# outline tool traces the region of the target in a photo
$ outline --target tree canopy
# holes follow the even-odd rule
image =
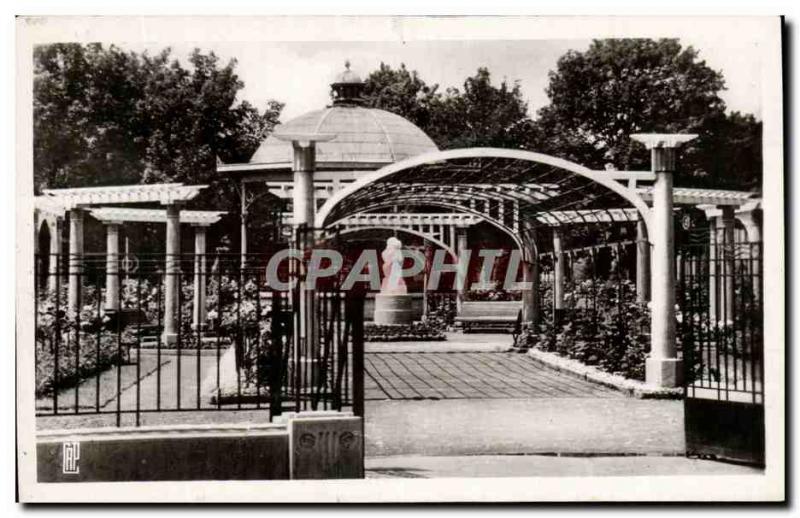
[[[237,102],[237,92],[244,86],[235,72],[235,59],[223,66],[213,53],[205,54],[196,49],[189,57],[186,67],[171,57],[169,48],[155,55],[124,51],[114,46],[106,48],[99,44],[55,44],[36,47],[34,53],[34,163],[36,188],[178,181],[199,183],[217,180],[216,160],[245,162],[278,120],[283,104],[271,100],[261,111],[246,101]]]
[[[440,149],[486,146],[499,147],[522,147],[526,145],[532,130],[532,122],[518,82],[510,84],[504,80],[497,86],[492,83],[490,72],[485,68],[479,68],[474,76],[465,79],[462,90],[450,88],[440,93],[438,85],[429,86],[421,79],[416,71],[408,71],[403,64],[396,70],[383,63],[378,68],[367,76],[364,94],[367,106],[384,109],[399,114],[417,125],[431,137]]]
[[[484,67],[463,82],[463,89],[451,88],[441,92],[438,85],[429,85],[414,71],[410,71],[403,65],[395,69],[383,63],[367,77],[365,91],[366,105],[392,111],[412,121],[430,136],[440,149],[485,146],[529,149],[554,155],[597,169],[648,169],[649,155],[642,145],[631,140],[630,135],[639,132],[668,132],[697,133],[700,137],[682,149],[681,172],[676,178],[677,185],[744,189],[757,188],[761,178],[761,124],[752,114],[728,113],[720,94],[726,88],[722,74],[708,66],[693,47],[682,47],[676,39],[605,39],[593,41],[586,51],[569,51],[558,60],[556,69],[550,72],[547,90],[549,101],[532,121],[518,82],[503,81],[498,85],[492,84],[490,72]]]
[[[760,123],[753,117],[734,113],[726,116],[725,105],[719,94],[725,87],[722,74],[709,67],[692,47],[683,48],[675,39],[596,39],[585,52],[569,51],[558,60],[556,70],[550,72],[547,93],[551,102],[538,112],[534,147],[600,170],[609,164],[618,169],[647,169],[650,158],[642,145],[631,140],[629,135],[640,132],[667,132],[696,133],[700,136],[683,150],[681,172],[675,183],[689,183],[696,186],[749,187],[757,184],[761,174]]]

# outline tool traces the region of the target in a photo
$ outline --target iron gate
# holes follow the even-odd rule
[[[685,382],[685,421],[687,454],[763,465],[765,458],[764,419],[763,336],[761,243],[747,242],[741,232],[713,231],[692,235],[676,247],[680,343],[683,355]]]

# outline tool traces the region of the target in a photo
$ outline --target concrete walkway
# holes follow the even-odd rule
[[[476,399],[429,401],[371,401],[366,403],[366,455],[370,457],[396,455],[418,455],[447,456],[501,454],[507,455],[564,453],[678,455],[685,451],[682,401],[642,400],[627,398],[529,398],[525,399]]]
[[[447,456],[443,457],[399,456],[365,459],[366,478],[430,478],[453,477],[557,477],[600,476],[719,475],[745,475],[763,473],[759,469],[750,467],[711,461],[690,459],[684,457],[650,456],[576,457],[564,457],[535,455],[513,456],[486,455],[482,456]]]

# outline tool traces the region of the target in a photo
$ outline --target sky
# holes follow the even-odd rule
[[[516,40],[377,42],[242,42],[131,44],[117,44],[131,50],[156,52],[166,46],[171,46],[174,56],[183,60],[195,46],[206,52],[213,50],[224,62],[234,57],[238,63],[236,70],[245,85],[239,96],[262,109],[268,99],[274,99],[286,103],[281,119],[285,122],[308,111],[324,108],[330,102],[329,85],[335,76],[344,69],[344,60],[349,60],[353,71],[364,77],[383,62],[397,68],[403,62],[410,70],[416,70],[427,84],[439,84],[441,89],[452,86],[461,88],[465,78],[474,74],[479,67],[487,67],[496,83],[503,79],[519,82],[531,116],[548,101],[545,91],[548,81],[548,72],[555,69],[558,58],[570,49],[581,51],[588,49],[591,40]],[[760,66],[757,43],[746,38],[681,39],[683,45],[692,45],[709,66],[723,73],[727,88],[721,95],[729,109],[761,116]]]

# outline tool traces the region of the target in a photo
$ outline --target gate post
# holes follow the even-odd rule
[[[683,364],[677,357],[676,342],[675,281],[674,254],[673,189],[673,174],[676,169],[677,146],[696,138],[696,135],[662,134],[636,134],[631,137],[644,144],[651,152],[651,166],[656,178],[653,190],[653,195],[650,238],[653,244],[651,280],[652,297],[651,328],[651,352],[646,361],[646,383],[662,387],[674,387],[682,385]]]

